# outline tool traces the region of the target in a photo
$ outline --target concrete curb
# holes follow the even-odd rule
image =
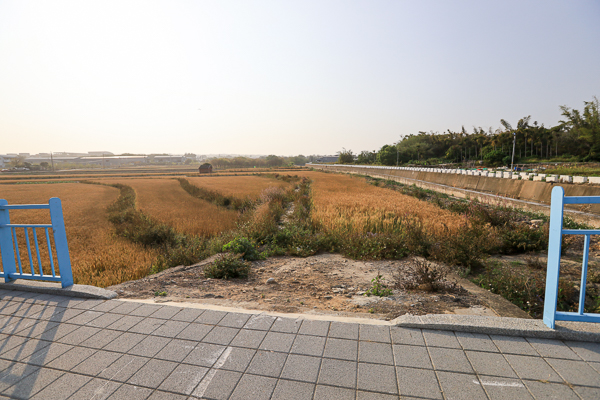
[[[77,284],[64,288],[62,288],[60,283],[21,280],[20,281],[8,283],[0,282],[0,289],[30,292],[40,293],[45,294],[65,296],[81,298],[98,299],[103,299],[107,300],[117,297],[117,293],[109,290],[87,285],[77,285]]]
[[[498,317],[438,314],[424,315],[426,316],[403,315],[391,321],[393,325],[400,327],[441,330],[512,336],[579,341],[600,342],[600,324],[558,321],[554,330],[547,327],[542,320]]]

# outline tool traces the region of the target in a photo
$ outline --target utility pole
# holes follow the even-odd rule
[[[53,154],[52,152],[50,153],[51,157],[52,171],[55,172],[54,164],[53,159]]]
[[[511,173],[513,172],[514,156],[515,151],[516,135],[516,131],[513,131],[513,146],[511,162]]]

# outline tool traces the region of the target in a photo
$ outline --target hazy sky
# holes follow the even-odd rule
[[[525,116],[552,126],[560,119],[559,104],[581,109],[584,102],[600,95],[600,1],[391,1],[381,0],[165,1],[50,1],[0,0],[0,152],[101,151],[132,152],[276,154],[281,155],[334,153],[344,148],[356,151],[373,150],[417,131],[471,130],[473,126],[498,128],[501,117],[512,123]]]

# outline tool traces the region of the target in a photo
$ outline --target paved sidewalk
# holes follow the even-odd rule
[[[419,329],[276,317],[263,314],[248,314],[112,300],[85,300],[53,295],[0,290],[0,398],[33,399],[127,399],[328,399],[475,399],[600,399],[600,344]]]

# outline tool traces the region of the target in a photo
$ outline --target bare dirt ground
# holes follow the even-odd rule
[[[116,291],[120,298],[153,299],[157,302],[169,301],[205,303],[224,306],[292,313],[323,313],[349,316],[391,319],[407,313],[416,315],[448,313],[521,317],[527,318],[527,314],[505,300],[457,277],[451,277],[458,284],[441,291],[419,290],[405,290],[394,288],[396,277],[407,271],[405,267],[409,260],[374,261],[367,262],[348,259],[336,254],[320,254],[305,258],[287,257],[275,257],[265,260],[252,262],[252,269],[248,280],[235,279],[229,280],[205,279],[202,267],[214,261],[214,257],[195,265],[177,267],[134,281],[127,282],[107,288]],[[386,297],[364,295],[372,285],[371,280],[380,274],[384,278],[383,283],[393,290],[392,294]]]

